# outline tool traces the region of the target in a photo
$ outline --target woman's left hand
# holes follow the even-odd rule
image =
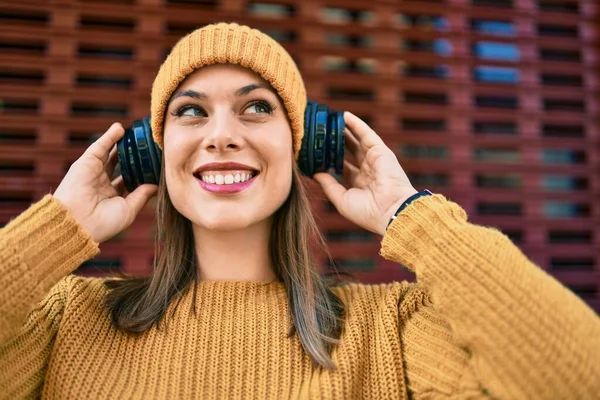
[[[313,177],[321,186],[329,200],[333,203],[339,213],[350,221],[365,229],[383,236],[390,219],[404,201],[417,192],[413,187],[393,152],[388,148],[380,137],[361,119],[349,112],[344,112],[346,147],[354,156],[358,165],[351,163],[345,156],[342,178],[347,187],[341,184],[331,175],[327,173],[317,173]]]

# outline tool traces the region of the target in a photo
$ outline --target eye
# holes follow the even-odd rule
[[[174,115],[179,117],[183,116],[192,117],[202,117],[206,116],[206,115],[205,111],[201,108],[197,106],[193,105],[186,105],[182,107],[181,107],[173,113]]]
[[[273,108],[268,102],[264,101],[258,101],[253,103],[248,107],[244,110],[244,113],[249,114],[271,114],[273,110]]]

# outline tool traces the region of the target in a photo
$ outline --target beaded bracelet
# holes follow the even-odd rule
[[[387,229],[391,224],[406,207],[415,200],[421,197],[433,195],[433,193],[427,189],[424,190],[413,195],[403,202],[396,212],[390,219],[386,228]]]

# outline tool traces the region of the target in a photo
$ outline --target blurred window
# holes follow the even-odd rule
[[[522,214],[522,203],[506,202],[478,202],[477,205],[477,213],[480,215],[487,215],[494,216],[492,215],[503,216],[518,216]]]
[[[513,135],[518,133],[517,124],[512,122],[490,121],[482,122],[474,122],[473,127],[473,131],[477,134],[500,134]]]
[[[565,201],[548,201],[544,203],[543,210],[543,215],[548,218],[570,218],[585,217],[589,216],[590,212],[590,208],[588,204],[577,203]]]
[[[548,149],[542,149],[542,162],[546,164],[569,164],[569,165],[586,163],[586,155],[584,151],[577,150],[565,149],[550,148]]]
[[[368,24],[374,22],[374,16],[373,12],[366,10],[361,10],[341,8],[331,7],[323,7],[321,10],[320,17],[321,21],[332,24],[347,24],[353,22]]]
[[[474,79],[479,82],[498,83],[508,83],[510,84],[519,82],[520,78],[520,74],[517,68],[506,67],[486,66],[476,66],[473,72]]]
[[[489,35],[509,37],[513,37],[516,36],[516,29],[514,23],[506,21],[495,21],[489,20],[473,19],[471,23],[473,29],[479,33]]]
[[[577,49],[572,50],[543,48],[539,52],[540,58],[543,60],[552,61],[575,62],[581,62],[581,52]]]
[[[519,107],[519,102],[517,96],[502,96],[480,95],[475,96],[475,102],[476,106],[486,108],[494,108],[511,109],[515,109]]]
[[[518,61],[520,58],[520,52],[517,45],[508,43],[486,42],[477,42],[474,47],[474,53],[479,58],[488,60],[507,61]]]
[[[408,144],[402,146],[401,156],[408,158],[419,158],[442,159],[446,159],[448,155],[447,147],[443,146],[423,146]]]
[[[559,37],[568,37],[575,38],[579,36],[578,30],[578,26],[571,26],[551,24],[538,24],[538,33],[540,36]]]
[[[504,163],[517,163],[520,159],[520,155],[518,150],[512,149],[505,149],[483,148],[477,148],[473,150],[473,159],[477,161],[491,162]]]
[[[475,182],[477,187],[488,188],[500,188],[505,189],[512,188],[512,189],[521,187],[521,177],[517,175],[505,174],[477,174],[475,178]]]
[[[447,174],[443,173],[413,173],[407,172],[411,183],[416,186],[431,187],[445,187],[449,185],[449,178]]]
[[[568,176],[554,175],[544,175],[542,178],[542,186],[544,190],[551,191],[565,191],[584,190],[588,189],[589,184],[586,178]]]
[[[264,3],[248,3],[247,9],[250,15],[259,16],[259,17],[279,19],[287,18],[295,14],[295,10],[294,6],[286,4]]]

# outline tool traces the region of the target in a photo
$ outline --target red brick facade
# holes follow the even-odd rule
[[[365,118],[397,154],[416,187],[441,192],[462,205],[475,222],[500,227],[536,262],[600,310],[600,122],[599,118],[600,42],[599,6],[595,0],[169,0],[42,0],[22,2],[0,2],[1,35],[0,72],[0,222],[4,223],[56,186],[72,161],[79,156],[91,138],[117,120],[127,124],[149,113],[149,95],[153,77],[167,52],[180,36],[200,25],[218,20],[235,21],[263,29],[280,41],[296,59],[305,78],[310,98],[338,109],[347,109]],[[311,183],[314,204],[335,260],[369,282],[408,278],[408,273],[378,257],[379,239],[360,231],[330,209],[322,194]],[[99,273],[108,265],[132,273],[147,273],[152,257],[153,208],[148,207],[128,231],[102,246],[102,254],[81,273]]]

